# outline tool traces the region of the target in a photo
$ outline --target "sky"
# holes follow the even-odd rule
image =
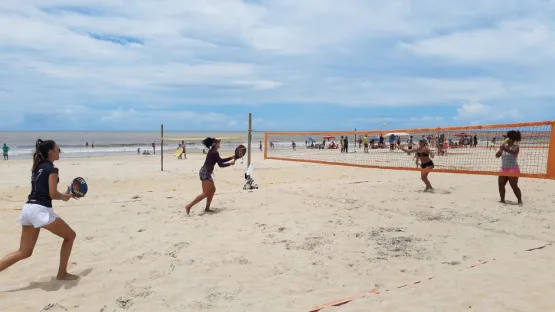
[[[162,123],[168,131],[246,130],[249,112],[253,114],[253,130],[258,131],[331,131],[357,129],[402,129],[551,120],[555,115],[555,0],[241,0],[24,0],[1,0],[0,5],[0,131],[91,130],[157,131]]]

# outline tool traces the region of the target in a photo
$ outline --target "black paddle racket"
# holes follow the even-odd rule
[[[239,145],[235,150],[235,156],[234,154],[235,159],[239,159],[244,157],[245,156],[247,152],[247,148],[243,145]]]

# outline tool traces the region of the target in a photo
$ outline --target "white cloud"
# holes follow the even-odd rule
[[[440,116],[433,116],[423,115],[425,116],[416,117],[412,117],[411,116],[410,121],[415,122],[440,122],[444,120],[444,118]]]
[[[555,97],[555,90],[550,83],[555,77],[555,43],[554,2],[541,0],[470,0],[466,1],[402,0],[276,0],[250,1],[231,0],[191,1],[25,0],[2,0],[0,6],[0,113],[11,118],[8,128],[34,117],[25,113],[36,110],[48,111],[50,107],[80,107],[105,124],[114,125],[118,122],[137,124],[179,117],[174,112],[179,109],[188,112],[182,118],[205,118],[199,107],[209,105],[260,105],[268,103],[320,104],[329,103],[354,107],[421,106],[449,106],[455,108],[468,103],[481,103],[488,107],[506,106],[500,114],[496,108],[490,114],[513,118],[518,104],[544,97]],[[435,112],[420,111],[413,122],[437,122]],[[98,39],[103,36],[132,42],[124,45]],[[463,105],[456,120],[462,121],[469,119]],[[70,114],[67,120],[76,124],[84,120]],[[225,125],[234,120],[217,117]],[[8,110],[7,104],[14,104],[18,108]]]
[[[286,96],[291,97],[298,102],[331,103],[339,103],[349,106],[387,106],[422,105],[426,106],[442,104],[446,102],[457,103],[461,102],[490,100],[504,96],[507,92],[502,83],[495,79],[480,77],[476,77],[464,79],[440,79],[417,77],[394,77],[380,76],[370,77],[364,79],[338,78],[328,82],[316,93],[309,92],[315,87],[309,84],[291,90]],[[278,100],[287,100],[287,98],[280,98],[278,94]]]
[[[535,19],[501,21],[490,29],[474,29],[461,31],[450,34],[424,39],[411,44],[403,44],[402,46],[418,54],[443,57],[462,62],[492,62],[497,63],[516,62],[525,64],[550,61],[555,59],[555,24]]]
[[[486,105],[479,103],[469,103],[464,105],[457,109],[457,115],[452,118],[458,120],[463,120],[475,124],[487,122],[505,120],[505,124],[506,123],[513,121],[521,116],[521,114],[518,110],[513,108],[509,108],[495,107]]]

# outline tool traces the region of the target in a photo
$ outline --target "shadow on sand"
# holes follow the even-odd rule
[[[436,194],[440,194],[447,195],[452,193],[448,190],[436,189],[435,188],[431,190],[427,190],[421,189],[416,192],[421,193],[425,193]]]
[[[211,211],[205,211],[203,210],[200,214],[199,212],[198,216],[213,215],[218,214],[226,210],[227,209],[221,208],[211,208]]]
[[[35,282],[31,282],[28,286],[16,289],[10,290],[2,291],[2,293],[6,293],[23,291],[36,289],[40,289],[44,291],[59,291],[62,287],[65,289],[69,289],[74,287],[78,285],[81,279],[91,273],[93,269],[89,268],[75,275],[80,277],[79,279],[67,281],[60,281],[53,277],[49,281]]]

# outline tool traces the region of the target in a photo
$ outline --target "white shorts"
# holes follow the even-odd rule
[[[49,224],[55,221],[58,217],[54,212],[52,208],[46,207],[41,205],[35,204],[26,203],[23,208],[19,221],[21,225],[26,226],[34,226],[35,228],[39,228]]]

